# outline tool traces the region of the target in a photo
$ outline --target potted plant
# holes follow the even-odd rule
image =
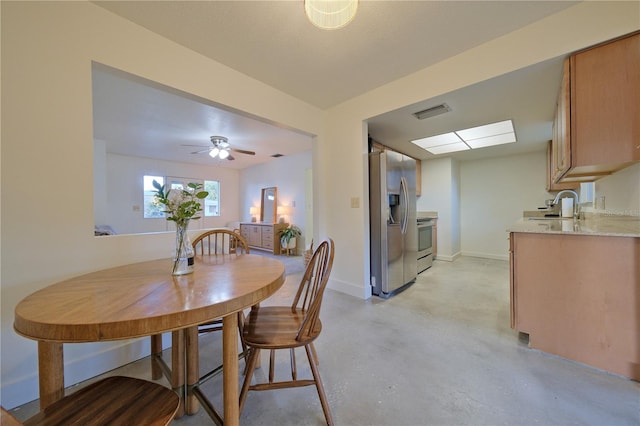
[[[282,248],[288,248],[292,249],[296,247],[296,237],[301,236],[301,232],[300,228],[292,224],[287,227],[279,231],[279,234]]]

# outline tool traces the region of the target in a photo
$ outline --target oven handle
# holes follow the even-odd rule
[[[429,220],[431,219],[422,221],[418,220],[417,225],[418,228],[424,228],[428,227],[433,226],[433,220]]]

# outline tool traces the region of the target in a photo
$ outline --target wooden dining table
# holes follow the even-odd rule
[[[14,329],[19,335],[38,341],[38,357],[40,404],[41,410],[64,396],[64,371],[63,344],[129,339],[176,331],[197,336],[197,326],[217,318],[223,318],[223,385],[224,424],[237,425],[239,421],[238,388],[238,331],[237,312],[257,304],[277,291],[284,282],[285,269],[281,261],[268,257],[253,254],[196,256],[194,272],[188,275],[171,276],[171,259],[155,260],[121,266],[90,273],[54,284],[33,293],[19,302],[15,309]],[[198,380],[198,368],[197,343],[194,347],[195,356],[186,356],[186,360],[172,360],[172,368],[176,371],[186,368],[187,382],[181,391],[182,403],[189,415],[198,410],[186,396],[186,389]]]

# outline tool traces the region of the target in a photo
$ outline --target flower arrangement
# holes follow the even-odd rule
[[[177,222],[175,224],[186,224],[191,219],[196,220],[201,218],[194,216],[203,209],[202,208],[200,201],[208,196],[208,192],[202,190],[203,185],[199,183],[188,183],[186,188],[179,190],[166,189],[164,185],[160,185],[155,179],[152,184],[156,190],[154,198],[155,203],[164,205],[163,213],[167,214],[166,220]]]
[[[282,229],[279,231],[279,235],[284,245],[288,245],[289,241],[293,238],[298,237],[302,235],[302,233],[299,227],[293,224],[291,224],[286,228]]]
[[[176,223],[176,254],[174,261],[172,272],[173,275],[181,275],[193,272],[194,258],[194,251],[189,240],[187,232],[188,224],[191,219],[197,220],[201,217],[195,215],[202,210],[200,201],[208,196],[208,192],[202,190],[203,185],[199,183],[188,183],[186,188],[175,190],[167,189],[154,180],[153,185],[156,190],[153,202],[164,206],[163,213],[167,214],[166,219]]]

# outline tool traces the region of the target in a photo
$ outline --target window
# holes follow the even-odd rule
[[[190,182],[203,183],[205,191],[209,191],[209,195],[204,199],[204,216],[220,216],[220,181],[211,181],[205,180],[204,182],[198,179],[171,177],[154,176],[144,175],[144,218],[164,218],[163,206],[155,203],[154,198],[156,190],[153,184],[153,180],[157,181],[161,185],[167,184],[170,190],[182,190]]]
[[[212,181],[204,180],[204,190],[210,194],[204,199],[204,216],[220,216],[220,185],[219,181]]]
[[[153,185],[153,180],[157,181],[160,185],[164,185],[164,177],[160,176],[151,176],[145,175],[144,178],[143,189],[144,197],[143,201],[144,211],[144,218],[163,218],[166,216],[163,212],[163,206],[154,202],[154,196],[156,190]]]

